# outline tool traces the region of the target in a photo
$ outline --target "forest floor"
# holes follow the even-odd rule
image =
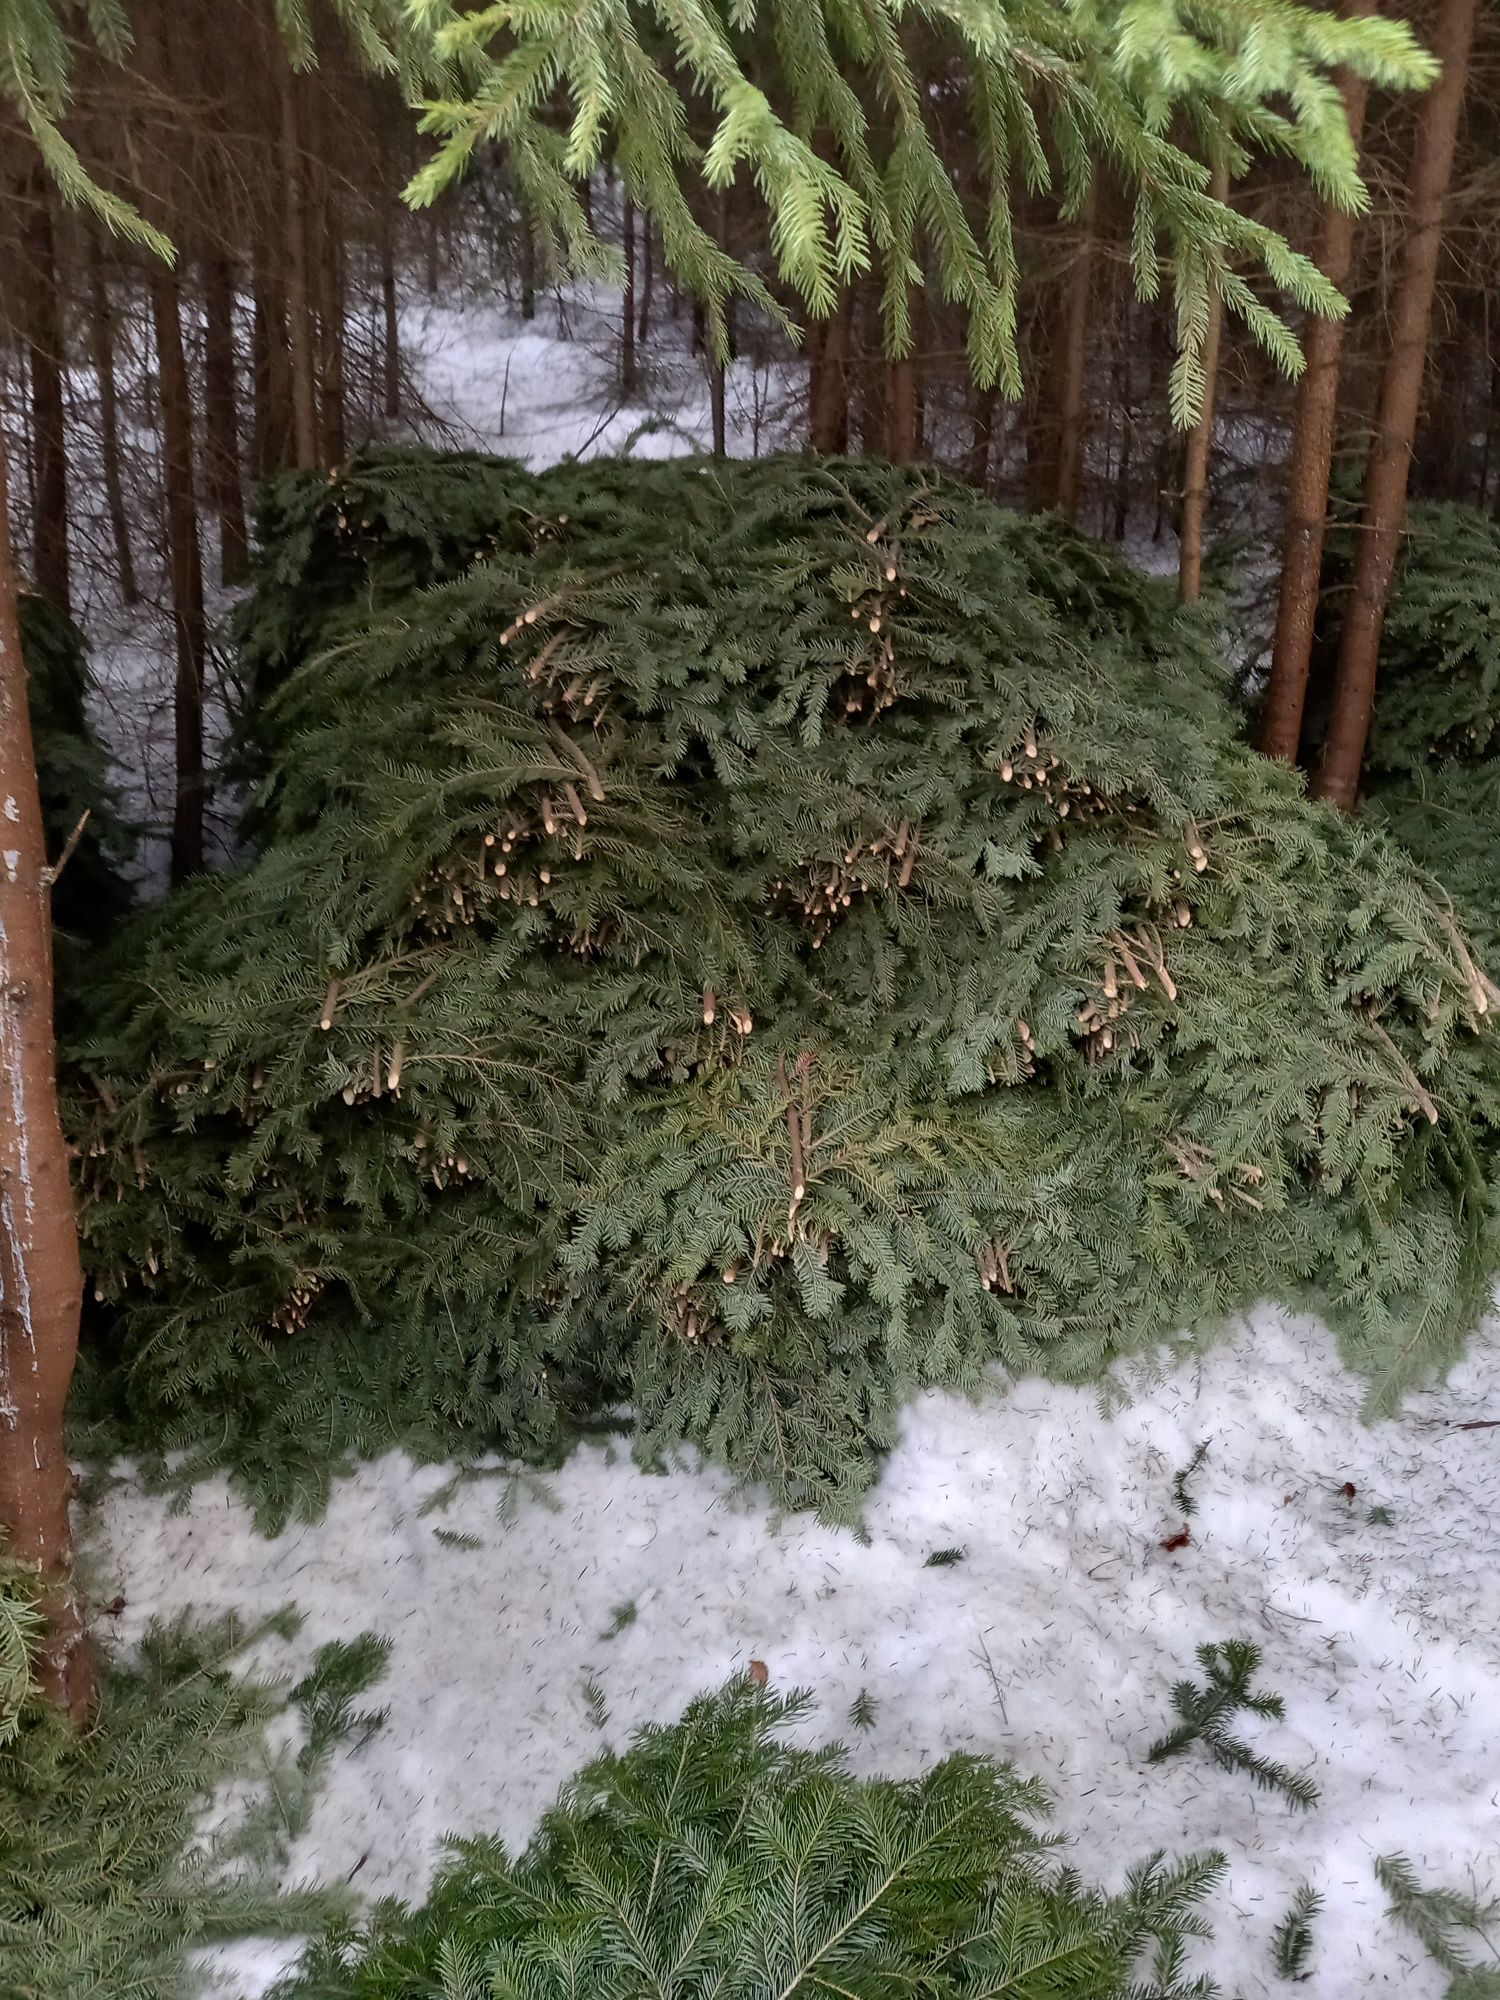
[[[589,1756],[761,1659],[776,1687],[814,1690],[817,1736],[851,1742],[860,1769],[908,1775],[953,1749],[1005,1758],[1048,1785],[1069,1862],[1111,1885],[1152,1851],[1223,1850],[1230,1865],[1193,1962],[1243,1999],[1286,1989],[1271,1966],[1271,1934],[1304,1881],[1322,1892],[1308,1995],[1440,1995],[1445,1978],[1387,1918],[1371,1865],[1380,1854],[1406,1853],[1425,1882],[1490,1887],[1500,1855],[1500,1428],[1464,1428],[1500,1417],[1500,1341],[1483,1338],[1444,1390],[1416,1398],[1401,1420],[1368,1425],[1326,1330],[1263,1306],[1196,1363],[1132,1382],[1122,1406],[1106,1411],[1098,1391],[1024,1380],[975,1403],[931,1392],[913,1406],[857,1535],[799,1516],[777,1523],[714,1470],[645,1475],[624,1452],[585,1446],[544,1483],[495,1471],[427,1512],[449,1475],[392,1455],[339,1484],[325,1519],[264,1541],[221,1483],[200,1488],[180,1515],[126,1478],[93,1515],[89,1555],[104,1588],[122,1592],[121,1640],[176,1612],[263,1614],[293,1602],[307,1617],[297,1641],[272,1643],[266,1664],[300,1669],[318,1643],[371,1629],[393,1640],[385,1727],[335,1769],[292,1872],[376,1894],[421,1895],[445,1834],[492,1832],[521,1843],[559,1787]],[[1245,1637],[1262,1650],[1260,1684],[1285,1696],[1286,1720],[1245,1725],[1254,1748],[1315,1780],[1321,1798],[1305,1813],[1196,1751],[1154,1766],[1145,1760],[1202,1642]],[[287,1959],[282,1946],[222,1954],[210,1990],[253,1997]],[[848,1712],[863,1691],[873,1715],[861,1731]]]
[[[777,1688],[806,1685],[818,1696],[817,1732],[852,1742],[860,1768],[906,1774],[954,1748],[1005,1757],[1049,1785],[1068,1860],[1110,1884],[1153,1850],[1223,1849],[1230,1865],[1194,1963],[1243,2000],[1285,1989],[1272,1968],[1270,1936],[1304,1881],[1323,1894],[1307,1994],[1438,1996],[1446,1978],[1386,1916],[1372,1861],[1401,1851],[1427,1883],[1500,1885],[1500,1428],[1463,1428],[1500,1419],[1500,1329],[1492,1325],[1443,1391],[1414,1399],[1402,1419],[1368,1426],[1326,1330],[1263,1306],[1197,1362],[1132,1384],[1116,1408],[1091,1391],[1026,1380],[974,1404],[932,1393],[914,1405],[857,1535],[798,1517],[778,1523],[713,1470],[646,1476],[619,1450],[585,1446],[542,1485],[496,1473],[424,1512],[449,1475],[393,1455],[340,1483],[325,1519],[264,1541],[221,1483],[200,1488],[182,1514],[123,1474],[89,1517],[89,1559],[102,1599],[123,1595],[117,1638],[130,1643],[153,1617],[297,1605],[307,1619],[297,1642],[269,1644],[266,1662],[292,1670],[322,1641],[371,1629],[393,1640],[386,1727],[335,1769],[292,1872],[375,1894],[420,1895],[446,1834],[494,1831],[515,1844],[585,1759],[760,1658]],[[545,303],[529,328],[473,305],[415,301],[404,317],[429,439],[547,460],[624,449],[661,456],[708,443],[707,381],[682,338],[656,347],[638,400],[613,392],[610,315],[581,299]],[[1170,1724],[1172,1682],[1197,1673],[1195,1648],[1236,1637],[1262,1649],[1261,1683],[1286,1697],[1286,1722],[1245,1725],[1258,1750],[1314,1777],[1322,1797],[1306,1814],[1197,1752],[1149,1766],[1147,1749]],[[168,796],[170,660],[158,603],[128,619],[89,618],[132,800],[144,810]],[[789,384],[747,358],[731,373],[726,400],[731,451],[776,449]],[[209,1991],[253,2000],[287,1960],[283,1946],[218,1954]],[[862,1691],[874,1711],[865,1731],[848,1714]]]

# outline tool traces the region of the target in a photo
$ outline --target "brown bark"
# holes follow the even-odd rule
[[[810,440],[813,450],[833,456],[849,450],[850,428],[848,373],[851,329],[855,298],[853,286],[844,286],[834,311],[825,321],[815,322],[810,330],[809,374]]]
[[[40,1573],[47,1628],[37,1665],[41,1692],[81,1724],[86,1718],[93,1691],[93,1659],[73,1582],[69,1506],[72,1482],[64,1440],[64,1411],[76,1356],[82,1283],[67,1156],[57,1105],[52,998],[50,887],[20,641],[18,587],[10,540],[5,442],[0,430],[0,912],[0,1533],[8,1555]]]
[[[1440,78],[1420,107],[1411,178],[1410,220],[1391,312],[1391,342],[1382,377],[1379,406],[1366,469],[1363,515],[1353,588],[1341,635],[1329,729],[1312,790],[1347,811],[1355,805],[1374,700],[1380,640],[1402,528],[1413,441],[1420,409],[1426,350],[1452,165],[1477,11],[1477,0],[1442,0],[1431,45],[1442,66]]]
[[[201,560],[193,482],[193,444],[190,388],[182,337],[179,286],[173,270],[160,262],[151,268],[150,287],[160,383],[166,523],[176,656],[175,705],[176,778],[171,846],[171,874],[174,884],[200,870],[203,864],[204,773],[202,704],[206,640]]]
[[[1202,354],[1203,392],[1201,410],[1185,442],[1178,585],[1179,600],[1184,603],[1196,603],[1201,594],[1207,500],[1223,307],[1216,294],[1211,301]],[[1222,165],[1215,167],[1209,191],[1221,203],[1228,198],[1228,172]]]
[[[318,463],[317,342],[310,270],[308,164],[303,138],[302,78],[284,64],[279,77],[281,162],[285,199],[284,228],[285,288],[288,316],[288,341],[292,395],[292,459],[298,470],[313,469]]]
[[[248,538],[240,460],[234,312],[235,285],[233,269],[227,256],[216,247],[205,258],[202,271],[205,315],[204,396],[206,459],[209,487],[218,524],[221,579],[228,585],[242,580],[248,567]]]
[[[1097,188],[1092,183],[1079,222],[1079,238],[1069,271],[1064,303],[1064,323],[1059,375],[1060,400],[1058,422],[1056,508],[1070,523],[1076,520],[1081,493],[1087,410],[1086,394],[1089,312],[1091,298],[1097,213]]]
[[[66,612],[72,613],[67,503],[67,471],[62,331],[59,307],[50,178],[40,168],[31,181],[25,232],[26,280],[26,337],[30,378],[34,484],[33,573],[38,590]]]
[[[325,187],[323,201],[319,204],[318,257],[319,410],[321,462],[326,466],[339,465],[346,455],[345,360],[345,268],[341,218],[335,191],[330,181]]]
[[[1319,593],[1344,337],[1344,321],[1314,316],[1304,332],[1305,370],[1298,392],[1288,474],[1285,536],[1272,664],[1261,724],[1260,747],[1264,754],[1291,764],[1296,761],[1301,736]],[[1347,285],[1353,261],[1357,219],[1330,204],[1325,208],[1317,261],[1325,276],[1341,290]],[[1360,144],[1367,94],[1365,79],[1345,70],[1340,79],[1346,116],[1356,148]],[[1373,12],[1374,0],[1346,0],[1344,15],[1353,19]]]
[[[115,363],[115,322],[103,247],[93,226],[87,232],[90,295],[89,332],[99,398],[102,474],[122,597],[126,606],[134,607],[140,599],[122,482],[118,416],[118,394]]]
[[[918,383],[916,357],[909,355],[888,361],[887,369],[886,422],[885,453],[895,463],[909,463],[919,455]]]
[[[254,246],[253,290],[252,367],[255,410],[252,461],[257,477],[264,479],[283,469],[291,461],[294,430],[293,402],[285,300],[272,271],[270,255],[259,239]]]

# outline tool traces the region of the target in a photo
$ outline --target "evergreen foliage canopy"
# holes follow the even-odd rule
[[[736,2000],[771,1994],[789,2000],[924,1993],[934,2000],[1194,2000],[1208,2000],[1213,1982],[1183,1974],[1184,1942],[1206,1928],[1194,1909],[1224,1867],[1216,1854],[1169,1866],[1158,1856],[1131,1872],[1123,1892],[1109,1897],[1045,1863],[1049,1845],[1030,1824],[1046,1804],[1038,1788],[984,1758],[952,1756],[911,1782],[855,1779],[838,1749],[797,1750],[781,1734],[806,1708],[805,1697],[777,1698],[742,1681],[692,1703],[677,1724],[643,1729],[624,1752],[595,1759],[563,1793],[524,1854],[512,1860],[496,1840],[461,1841],[420,1909],[383,1903],[363,1926],[334,1928],[278,1993],[280,2000],[403,2000],[422,1992],[460,2000],[575,1994],[597,2000],[709,1993]]]
[[[1321,1299],[1381,1401],[1450,1353],[1484,1298],[1493,1224],[1485,1148],[1495,1115],[1489,985],[1453,919],[1384,837],[1306,803],[1294,778],[1236,743],[1210,625],[1056,521],[1021,521],[926,473],[857,463],[601,464],[535,477],[509,465],[396,454],[281,487],[242,645],[270,698],[258,724],[260,859],[240,877],[199,881],[133,922],[90,980],[91,1022],[69,1057],[85,1258],[104,1311],[91,1343],[94,1407],[124,1413],[131,1449],[178,1445],[237,1468],[273,1514],[317,1494],[340,1455],[402,1442],[438,1457],[493,1446],[545,1461],[597,1414],[628,1404],[643,1452],[693,1442],[795,1503],[851,1512],[908,1395],[929,1382],[975,1387],[991,1361],[1078,1378],[1267,1293]]]
[[[1179,346],[1173,407],[1186,422],[1202,395],[1201,346],[1216,294],[1288,370],[1301,366],[1297,341],[1233,266],[1248,261],[1301,307],[1338,314],[1345,303],[1313,264],[1273,231],[1208,196],[1209,160],[1241,172],[1257,152],[1291,158],[1332,201],[1354,208],[1365,199],[1333,69],[1342,63],[1392,89],[1425,85],[1436,72],[1401,21],[1337,14],[1293,0],[1205,0],[1187,9],[1170,0],[1012,0],[984,7],[868,0],[855,4],[608,0],[585,10],[407,0],[411,17],[452,67],[446,93],[428,102],[423,125],[441,144],[407,191],[421,205],[452,183],[481,143],[502,142],[519,188],[574,266],[598,270],[609,264],[577,190],[611,145],[629,194],[659,222],[665,258],[705,304],[722,350],[725,299],[739,291],[780,317],[768,279],[735,258],[704,225],[695,185],[721,190],[743,174],[765,207],[777,274],[816,319],[833,311],[841,282],[878,266],[888,351],[901,356],[912,346],[911,291],[929,267],[944,296],[966,308],[975,379],[1019,394],[1014,187],[1059,188],[1064,213],[1078,213],[1096,170],[1118,181],[1135,205],[1131,252],[1140,295],[1156,296],[1162,254],[1173,270]],[[975,190],[967,197],[940,125],[966,130]],[[559,130],[551,117],[560,97],[569,122]]]

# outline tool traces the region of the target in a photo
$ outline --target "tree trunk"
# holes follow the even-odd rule
[[[322,464],[331,467],[342,463],[346,455],[345,361],[345,275],[342,224],[336,192],[327,176],[318,213],[317,243],[320,443]]]
[[[292,460],[295,425],[285,297],[276,278],[269,249],[258,240],[254,247],[252,354],[255,407],[253,461],[257,477],[265,479],[285,468]]]
[[[715,355],[709,359],[709,377],[711,412],[712,452],[715,457],[722,458],[727,455],[727,443],[725,393],[725,368]]]
[[[1211,301],[1202,354],[1203,392],[1201,412],[1186,439],[1180,535],[1178,593],[1181,603],[1197,603],[1201,593],[1207,501],[1222,314],[1222,306],[1216,294]],[[1210,186],[1211,196],[1222,203],[1228,196],[1228,170],[1222,165],[1215,167]]]
[[[654,232],[651,215],[647,213],[642,218],[642,282],[637,337],[639,346],[644,347],[648,339],[655,278]]]
[[[810,330],[809,374],[810,440],[812,450],[832,456],[848,452],[850,431],[848,384],[849,345],[854,303],[853,286],[843,286],[833,313],[823,322],[814,322]]]
[[[30,376],[34,469],[33,572],[38,589],[65,612],[72,613],[67,503],[67,468],[61,318],[59,310],[50,178],[40,169],[32,178],[25,231],[27,322],[26,335]]]
[[[992,385],[977,392],[971,441],[966,464],[966,475],[968,482],[983,491],[987,488],[998,398],[997,388]]]
[[[622,324],[621,369],[621,389],[626,398],[633,394],[636,384],[636,211],[633,199],[627,194],[624,200],[623,217],[623,244],[625,271]]]
[[[1362,523],[1353,589],[1341,636],[1329,728],[1313,790],[1346,811],[1355,805],[1374,700],[1379,646],[1404,519],[1412,446],[1420,408],[1426,349],[1456,139],[1477,12],[1477,0],[1443,0],[1431,44],[1442,65],[1441,77],[1420,107],[1411,178],[1410,220],[1391,313],[1391,343],[1382,378],[1379,407],[1367,465]]]
[[[179,288],[174,271],[161,263],[152,267],[150,284],[161,393],[166,524],[176,653],[175,710],[176,779],[171,847],[171,876],[174,884],[201,870],[203,863],[204,772],[202,707],[206,642],[201,561],[193,483],[193,451],[190,388],[182,338]]]
[[[242,581],[248,568],[248,538],[240,460],[238,403],[235,378],[234,271],[226,255],[216,247],[207,254],[203,267],[205,321],[204,398],[206,457],[210,490],[218,523],[221,580],[227,585]]]
[[[1055,506],[1067,521],[1076,521],[1081,493],[1084,448],[1086,437],[1086,374],[1097,208],[1096,184],[1091,184],[1079,222],[1079,238],[1067,280],[1059,385],[1060,389]]]
[[[73,1583],[69,1509],[72,1481],[64,1440],[64,1410],[76,1357],[82,1284],[67,1157],[56,1095],[51,952],[50,887],[20,640],[18,586],[10,539],[5,441],[0,429],[0,799],[6,843],[0,854],[0,1531],[9,1557],[36,1568],[42,1580],[47,1630],[38,1661],[39,1684],[45,1696],[82,1724],[94,1690],[92,1655]]]
[[[897,463],[909,463],[919,455],[919,442],[917,364],[912,354],[888,361],[887,372],[886,422],[886,457]]]
[[[90,293],[89,332],[99,398],[102,474],[122,597],[126,607],[135,607],[140,596],[129,532],[129,523],[122,484],[118,416],[118,394],[115,365],[115,323],[103,248],[96,227],[90,226],[87,233]]]
[[[301,470],[313,469],[318,463],[318,421],[316,391],[317,345],[309,263],[308,166],[302,135],[301,78],[285,64],[280,71],[281,150],[283,183],[285,191],[284,246],[292,404],[292,462]]]
[[[536,245],[534,232],[529,217],[523,212],[519,220],[521,272],[521,315],[524,322],[534,321],[536,308]]]
[[[1272,664],[1261,723],[1260,748],[1268,756],[1295,764],[1301,735],[1319,594],[1345,322],[1313,315],[1304,333],[1305,369],[1298,393],[1288,474],[1285,540]],[[1325,208],[1318,261],[1326,277],[1341,290],[1347,285],[1353,261],[1357,220],[1331,204]],[[1366,80],[1346,70],[1340,78],[1346,116],[1356,148],[1360,144],[1367,94]],[[1375,0],[1346,0],[1344,16],[1354,18],[1371,14]]]
[[[382,201],[381,249],[381,292],[383,335],[383,411],[388,421],[398,420],[401,414],[399,325],[394,248],[394,225],[389,198]]]

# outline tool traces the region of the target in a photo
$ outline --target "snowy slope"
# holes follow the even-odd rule
[[[1304,1879],[1324,1892],[1309,1996],[1439,1995],[1444,1983],[1410,1938],[1386,1923],[1372,1858],[1405,1850],[1424,1879],[1460,1885],[1500,1874],[1500,1430],[1457,1426],[1500,1416],[1500,1344],[1493,1328],[1443,1392],[1417,1399],[1403,1420],[1366,1428],[1326,1331],[1262,1307],[1222,1346],[1106,1415],[1095,1392],[1027,1381],[976,1406],[934,1393],[917,1403],[867,1513],[868,1539],[734,1503],[718,1474],[643,1475],[621,1454],[585,1448],[548,1481],[556,1512],[529,1496],[502,1526],[499,1481],[467,1486],[444,1513],[419,1513],[443,1475],[391,1456],[340,1486],[326,1521],[265,1543],[221,1486],[201,1489],[182,1518],[126,1483],[95,1521],[95,1559],[124,1592],[123,1637],[180,1608],[266,1610],[291,1599],[308,1617],[289,1663],[325,1639],[373,1627],[394,1639],[387,1729],[337,1770],[296,1862],[305,1875],[355,1879],[361,1891],[420,1896],[443,1833],[494,1830],[519,1843],[560,1783],[597,1748],[761,1657],[777,1685],[806,1684],[820,1696],[819,1733],[853,1739],[861,1767],[905,1773],[956,1747],[1008,1757],[1051,1787],[1073,1860],[1090,1876],[1112,1880],[1153,1849],[1223,1848],[1231,1863],[1199,1961],[1230,1995],[1286,1991],[1269,1964],[1270,1933]],[[1315,1775],[1322,1801],[1304,1814],[1198,1754],[1147,1767],[1144,1754],[1169,1720],[1168,1692],[1203,1641],[1238,1636],[1263,1649],[1262,1681],[1287,1697],[1287,1721],[1244,1730],[1268,1754]],[[1172,1482],[1206,1440],[1188,1546],[1164,1549],[1184,1525]],[[217,1976],[218,1992],[253,1991],[280,1954],[248,1955]],[[846,1711],[862,1688],[877,1704],[869,1734],[851,1732]],[[602,1740],[589,1714],[591,1681],[610,1711]],[[478,1549],[445,1544],[438,1531],[480,1537]],[[957,1547],[964,1560],[930,1567],[929,1555]]]

